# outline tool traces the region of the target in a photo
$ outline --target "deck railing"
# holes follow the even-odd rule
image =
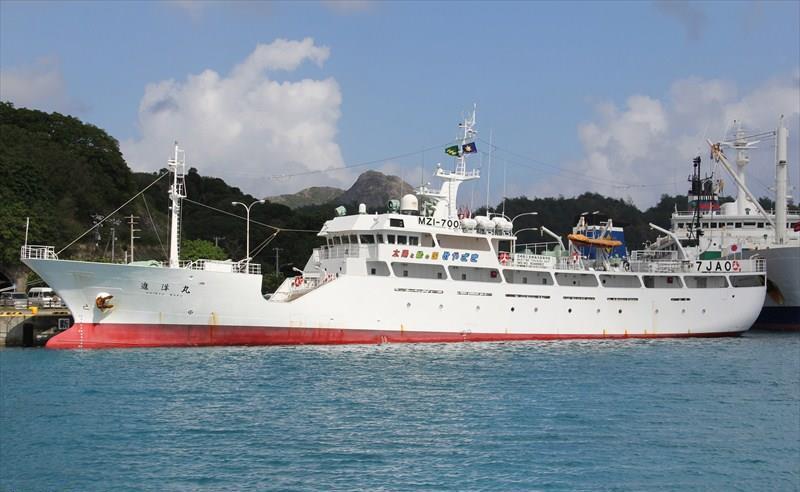
[[[320,261],[321,260],[343,258],[356,258],[364,256],[373,255],[373,256],[377,254],[377,245],[366,245],[350,244],[347,245],[323,246],[317,249]]]
[[[186,269],[224,272],[241,273],[246,273],[260,275],[262,271],[260,264],[250,262],[249,265],[245,259],[238,262],[228,262],[212,260],[199,259],[194,261],[185,260],[179,262],[179,267]]]
[[[21,247],[20,259],[34,259],[57,260],[58,258],[53,246],[33,245],[25,245]]]

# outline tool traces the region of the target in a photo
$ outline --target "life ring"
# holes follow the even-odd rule
[[[733,260],[732,265],[732,271],[736,272],[740,272],[741,271],[741,267],[738,261],[737,260]]]
[[[630,270],[630,263],[628,260],[624,260],[622,263],[624,271],[629,272]]]
[[[293,282],[294,287],[300,287],[304,282],[304,278],[301,276],[295,276]]]
[[[573,264],[574,263],[578,263],[579,259],[579,255],[577,251],[573,251],[571,256]]]
[[[507,265],[510,259],[510,257],[509,253],[505,252],[501,252],[499,256],[499,261],[503,266]]]

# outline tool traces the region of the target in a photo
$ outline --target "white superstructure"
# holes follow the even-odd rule
[[[706,260],[720,258],[724,259],[761,258],[766,261],[769,273],[767,292],[763,311],[755,324],[758,328],[800,330],[800,212],[788,210],[788,171],[787,148],[788,133],[782,118],[776,131],[761,135],[775,135],[776,141],[775,212],[765,211],[746,184],[745,168],[749,162],[747,151],[759,142],[748,138],[742,129],[741,124],[737,124],[733,141],[711,145],[713,159],[725,168],[737,185],[736,201],[720,204],[719,197],[722,181],[713,176],[700,177],[700,157],[694,159],[694,170],[690,180],[692,184],[688,194],[690,211],[674,211],[671,217],[671,231],[691,257]],[[659,238],[651,247],[658,250],[675,249],[675,242],[666,235]],[[736,168],[729,163],[722,148],[732,148],[736,153]]]
[[[326,222],[319,233],[326,243],[314,250],[300,275],[286,280],[267,300],[262,296],[259,266],[241,262],[200,261],[156,266],[125,265],[59,260],[50,246],[24,246],[21,259],[58,292],[73,312],[76,325],[47,342],[50,348],[70,348],[150,346],[367,343],[519,340],[530,339],[707,336],[735,335],[748,329],[757,316],[765,294],[765,268],[763,259],[707,260],[686,259],[670,251],[636,252],[625,260],[606,254],[607,238],[573,238],[567,248],[557,243],[517,246],[511,220],[502,216],[459,217],[456,211],[458,184],[479,175],[466,170],[467,155],[474,151],[474,113],[465,120],[454,171],[437,170],[435,175],[444,181],[438,193],[423,189],[391,206],[389,213],[341,215]],[[580,253],[586,246],[597,248],[592,258]],[[180,189],[175,187],[172,196],[180,198]]]

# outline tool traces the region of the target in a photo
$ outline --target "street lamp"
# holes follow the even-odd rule
[[[538,212],[534,212],[526,212],[516,215],[513,219],[512,217],[511,222],[513,227],[513,222],[518,218],[522,216],[526,216],[529,215],[531,216],[538,215]]]
[[[522,232],[529,231],[536,231],[539,229],[535,227],[530,227],[528,228],[524,228],[514,232],[514,241],[513,239],[514,244],[512,249],[513,249],[516,254],[517,245],[516,243],[517,239],[517,235]]]
[[[239,205],[245,207],[246,211],[246,258],[247,270],[249,274],[250,252],[250,237],[249,233],[250,223],[250,211],[253,206],[258,203],[263,204],[265,203],[265,200],[261,200],[257,200],[251,203],[249,206],[243,203],[239,202],[231,202],[232,206]]]

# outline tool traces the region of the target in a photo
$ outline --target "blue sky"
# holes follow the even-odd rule
[[[107,130],[120,141],[127,160],[136,169],[158,169],[169,154],[168,142],[178,138],[187,148],[190,164],[259,195],[295,191],[309,184],[347,186],[363,168],[278,179],[270,177],[372,161],[445,144],[454,137],[460,115],[477,102],[480,138],[488,141],[490,130],[499,149],[495,154],[492,202],[502,195],[501,168],[506,166],[506,194],[535,196],[572,195],[587,190],[633,199],[638,205],[651,205],[661,193],[683,193],[692,154],[702,151],[703,137],[722,139],[735,117],[754,130],[773,130],[780,112],[786,114],[794,159],[791,180],[796,186],[800,100],[800,2],[270,2],[24,2],[0,1],[0,97],[19,105],[70,113]],[[372,165],[418,184],[422,163],[428,175],[435,162],[450,165],[442,151],[429,151]],[[763,196],[772,176],[770,141],[753,157],[751,186]],[[258,79],[243,81],[235,68],[247,65]],[[170,107],[169,114],[153,109]]]

